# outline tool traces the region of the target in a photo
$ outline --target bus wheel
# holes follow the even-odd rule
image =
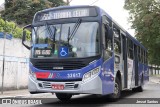
[[[69,101],[71,99],[72,95],[73,94],[61,93],[56,93],[56,97],[60,100],[63,101]]]
[[[143,80],[143,76],[142,74],[141,82],[141,86],[137,87],[138,88],[133,88],[132,91],[135,92],[143,92],[143,88],[144,84]]]
[[[143,92],[143,86],[138,86],[140,87],[134,88],[131,90],[134,92]]]
[[[120,81],[118,78],[116,78],[114,90],[114,93],[110,95],[109,94],[109,99],[110,97],[111,101],[115,101],[120,98],[121,94],[121,89],[119,88],[121,88],[120,84],[121,86]]]

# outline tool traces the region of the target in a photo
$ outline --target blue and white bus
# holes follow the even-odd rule
[[[31,94],[38,93],[55,93],[58,99],[63,100],[61,101],[68,100],[74,95],[79,94],[88,94],[105,95],[109,95],[112,99],[116,99],[120,97],[122,89],[123,90],[131,89],[135,91],[143,91],[143,84],[149,80],[149,76],[147,62],[147,49],[119,25],[104,11],[100,7],[94,6],[63,6],[61,7],[51,8],[40,11],[35,14],[32,24],[28,25],[24,27],[23,32],[22,42],[25,47],[30,50],[29,79],[28,87]],[[31,46],[29,46],[25,43],[26,37],[26,31],[27,27],[32,29],[31,38]]]

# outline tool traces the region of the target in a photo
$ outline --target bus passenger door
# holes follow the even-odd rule
[[[135,62],[134,60],[135,64],[134,62],[135,66],[134,65],[135,72],[135,86],[138,86],[139,77],[138,74],[138,48],[135,44],[134,47],[134,58]]]
[[[122,55],[123,59],[123,63],[122,63],[124,75],[124,88],[127,88],[129,84],[128,83],[128,75],[127,62],[127,42],[126,37],[122,34],[121,33],[122,39],[122,49],[123,55],[122,53],[123,57]]]

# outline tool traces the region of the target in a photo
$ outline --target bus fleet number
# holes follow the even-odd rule
[[[69,78],[79,78],[81,75],[81,73],[68,73],[67,76]]]

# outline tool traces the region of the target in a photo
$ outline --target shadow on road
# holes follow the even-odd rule
[[[74,106],[72,107],[78,106],[82,106],[83,104],[83,106],[87,105],[85,106],[91,105],[93,107],[101,106],[105,105],[114,104],[112,103],[117,104],[125,104],[123,103],[127,102],[127,98],[126,97],[132,96],[132,95],[137,93],[135,92],[134,92],[127,90],[128,91],[123,91],[122,94],[121,98],[116,101],[114,101],[110,100],[108,96],[107,95],[105,96],[103,96],[89,95],[85,96],[76,98],[72,98],[71,100],[66,102],[62,102],[55,98],[47,100],[47,102],[45,104],[33,106],[36,107],[50,107],[52,106],[57,107],[62,106],[60,107],[66,106],[64,107],[69,106]]]

